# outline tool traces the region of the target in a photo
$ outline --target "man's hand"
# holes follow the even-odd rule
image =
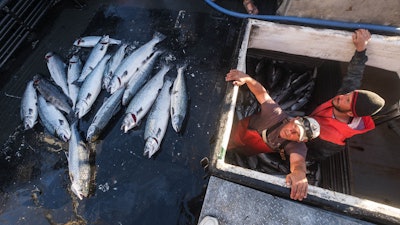
[[[225,81],[233,81],[233,84],[236,85],[240,86],[246,83],[246,79],[247,80],[251,77],[243,72],[236,69],[233,69],[229,71],[230,72],[226,74]]]
[[[364,29],[357,29],[352,36],[352,39],[357,51],[360,52],[365,50],[368,43],[371,37],[371,35],[369,31]]]
[[[307,197],[308,185],[308,180],[307,180],[305,172],[297,170],[296,170],[286,176],[286,184],[291,187],[291,191],[290,198],[296,200],[302,201],[303,199]]]

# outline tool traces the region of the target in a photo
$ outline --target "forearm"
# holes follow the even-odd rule
[[[248,84],[247,85],[250,90],[255,96],[257,100],[260,104],[262,104],[269,99],[271,99],[266,89],[256,80],[247,74],[243,72],[236,69],[231,69],[227,74],[225,78],[226,81],[233,81],[233,84],[236,85],[240,86],[244,84]]]
[[[347,72],[346,76],[342,79],[342,84],[338,92],[338,94],[345,94],[360,88],[363,77],[363,75],[365,68],[365,64],[368,59],[366,55],[366,50],[360,52],[356,51],[355,52],[348,66]]]
[[[264,86],[259,83],[258,81],[253,78],[249,76],[246,80],[246,82],[247,86],[254,95],[260,104],[262,104],[269,99],[271,99],[267,91],[264,87]]]
[[[290,170],[293,174],[293,172],[304,173],[304,177],[306,173],[306,167],[305,158],[302,156],[298,154],[294,153],[293,152],[290,156]]]
[[[295,153],[291,153],[290,156],[290,167],[291,173],[286,176],[286,182],[291,188],[291,192],[290,197],[295,200],[299,200],[301,201],[305,198],[307,197],[308,185],[308,181],[306,175],[306,168],[305,159],[302,155]]]

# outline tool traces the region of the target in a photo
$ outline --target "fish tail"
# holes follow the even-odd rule
[[[162,65],[160,71],[164,71],[168,72],[170,69],[171,67],[172,66],[167,63],[162,63]]]
[[[168,76],[165,77],[165,82],[170,81],[172,84],[174,82],[175,78]]]
[[[77,123],[78,121],[78,116],[72,109],[68,115],[67,114],[67,119],[70,123],[71,124]]]
[[[157,31],[156,31],[153,36],[153,38],[155,38],[159,40],[159,41],[163,41],[166,37],[167,36],[163,34]]]
[[[188,63],[186,62],[182,62],[184,63],[180,63],[176,65],[177,70],[179,71],[179,70],[183,71],[186,70],[186,69],[188,65]]]

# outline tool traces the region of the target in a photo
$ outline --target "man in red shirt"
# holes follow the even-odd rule
[[[375,128],[374,122],[370,116],[381,110],[385,103],[384,99],[377,94],[373,92],[365,90],[359,90],[365,67],[365,64],[368,59],[366,55],[366,47],[371,37],[370,31],[363,29],[359,29],[354,32],[352,39],[356,49],[354,54],[349,64],[347,74],[343,79],[342,84],[336,96],[316,108],[309,116],[318,121],[321,127],[320,136],[316,139],[307,143],[308,151],[308,158],[316,160],[322,160],[330,156],[343,150],[347,139],[355,135],[367,132]]]

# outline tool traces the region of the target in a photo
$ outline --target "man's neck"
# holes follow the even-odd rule
[[[333,114],[334,118],[341,122],[346,123],[346,124],[349,123],[351,117],[346,113],[341,112],[337,110],[334,107],[333,112]]]

